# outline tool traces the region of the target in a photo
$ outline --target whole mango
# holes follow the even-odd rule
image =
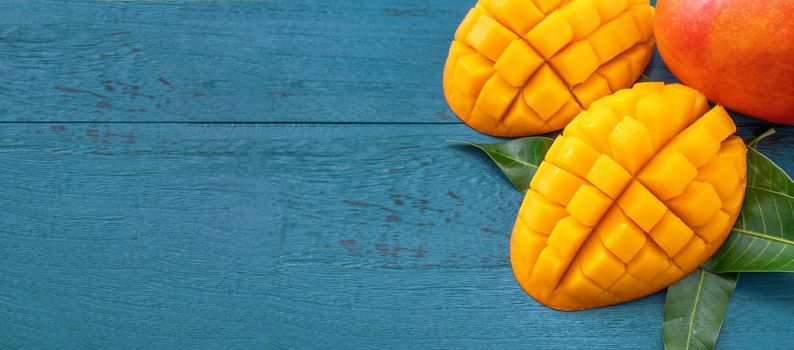
[[[733,135],[737,128],[724,109],[718,106],[710,110],[705,95],[679,84],[641,83],[594,102],[587,111],[577,116],[554,142],[538,169],[519,212],[511,238],[510,255],[514,274],[524,290],[541,303],[559,310],[578,310],[610,305],[642,297],[664,288],[690,273],[708,259],[723,243],[739,215],[745,192],[746,178],[746,147],[741,139]]]
[[[584,108],[597,99],[629,86],[637,80],[648,63],[653,51],[653,8],[644,0],[480,0],[460,24],[450,49],[443,76],[444,93],[451,110],[471,127],[481,132],[497,136],[522,136],[538,134],[561,129]]]
[[[742,113],[775,122],[794,125],[794,22],[794,0],[657,0],[655,31],[659,50],[663,59],[672,72],[684,83],[706,94],[710,100]]]

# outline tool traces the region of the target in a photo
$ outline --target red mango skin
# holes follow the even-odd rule
[[[783,124],[794,125],[794,0],[658,0],[656,5],[655,32],[657,46],[663,59],[673,74],[685,84],[706,94],[711,101],[748,115]]]

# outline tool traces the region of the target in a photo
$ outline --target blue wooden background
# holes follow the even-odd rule
[[[2,0],[0,8],[0,349],[214,348],[219,349],[339,348],[515,349],[534,348],[659,349],[663,292],[626,305],[567,314],[547,309],[524,294],[513,279],[508,258],[509,234],[521,197],[482,154],[448,144],[444,140],[495,141],[465,127],[448,111],[441,92],[441,73],[448,45],[456,26],[473,2],[456,0],[325,0],[113,2]],[[745,274],[739,282],[719,344],[722,349],[789,348],[794,341],[794,276],[783,274]],[[794,127],[776,126],[779,134],[763,142],[760,149],[789,172],[794,172]],[[741,136],[749,139],[772,125],[737,116]],[[657,55],[646,73],[654,80],[674,80]]]

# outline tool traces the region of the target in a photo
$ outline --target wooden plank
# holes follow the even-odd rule
[[[441,89],[442,70],[453,32],[473,2],[456,0],[353,1],[349,0],[310,1],[306,0],[243,1],[94,2],[51,0],[7,0],[0,2],[0,96],[0,121],[117,121],[334,122],[386,122],[459,123],[447,107]],[[675,80],[657,55],[647,72],[652,79],[670,81]]]
[[[441,92],[441,73],[450,40],[458,23],[471,5],[469,1],[451,0],[430,1],[408,0],[395,1],[305,0],[245,1],[94,2],[51,0],[9,0],[0,2],[0,91],[5,101],[0,107],[2,120],[91,121],[393,121],[446,122],[457,121],[447,109]]]
[[[433,126],[255,125],[9,124],[0,128],[0,184],[0,336],[0,348],[286,348],[659,348],[663,293],[620,306],[577,313],[561,313],[544,308],[525,295],[513,280],[508,260],[509,231],[521,197],[486,158],[474,150],[446,144],[444,140],[492,141],[460,125]],[[779,274],[746,274],[736,292],[719,346],[726,349],[773,348],[794,342],[789,320],[794,308],[794,276]],[[794,171],[794,133],[790,127],[762,145],[789,172]]]

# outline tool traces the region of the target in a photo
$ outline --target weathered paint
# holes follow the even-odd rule
[[[495,141],[461,126],[447,109],[440,92],[440,73],[450,36],[472,1],[364,1],[106,2],[0,0],[0,185],[0,348],[22,349],[161,348],[434,348],[659,348],[663,293],[615,307],[578,313],[560,313],[543,307],[524,294],[513,279],[508,260],[509,232],[521,198],[486,157],[476,151],[446,144],[445,140]],[[783,274],[745,274],[733,299],[719,345],[727,349],[786,346],[794,341],[788,320],[794,311],[794,277]],[[779,134],[761,143],[763,152],[794,173],[794,128],[778,127]],[[741,134],[747,139],[770,125],[739,118]],[[646,72],[652,79],[673,79],[657,57]]]

